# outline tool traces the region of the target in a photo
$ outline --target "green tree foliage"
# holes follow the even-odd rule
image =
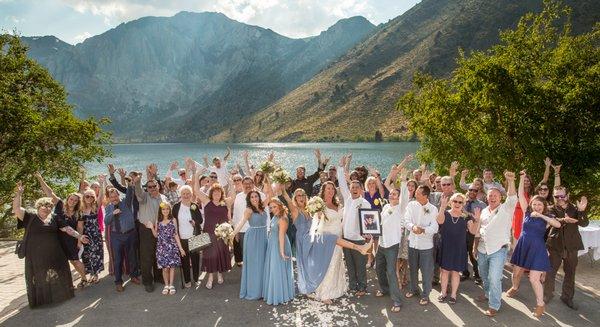
[[[415,75],[413,89],[401,98],[398,106],[410,121],[410,128],[422,139],[421,159],[441,167],[447,167],[454,159],[479,174],[485,166],[500,172],[505,169],[517,170],[525,169],[538,180],[544,170],[543,159],[548,155],[556,164],[563,163],[562,180],[575,191],[598,196],[600,191],[600,23],[587,33],[575,36],[571,34],[569,8],[555,1],[546,1],[542,13],[524,15],[515,29],[501,32],[501,43],[486,51],[475,52],[467,56],[461,53],[457,67],[448,79],[438,79],[422,74]]]
[[[27,47],[22,44],[17,36],[6,34],[0,36],[0,210],[0,231],[7,232],[6,220],[11,221],[9,205],[14,194],[15,181],[22,180],[26,188],[26,199],[30,200],[41,194],[36,192],[39,188],[33,176],[34,171],[40,171],[50,181],[61,181],[63,185],[77,180],[79,169],[86,162],[101,159],[110,153],[103,145],[110,141],[110,135],[102,131],[101,127],[107,121],[98,121],[92,118],[81,120],[74,116],[72,106],[67,103],[67,95],[63,87],[53,79],[46,69],[33,60],[27,57]]]

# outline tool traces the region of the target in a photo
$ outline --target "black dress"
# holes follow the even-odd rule
[[[457,217],[452,217],[449,211],[445,211],[444,214],[445,219],[443,224],[441,226],[441,243],[440,260],[439,264],[441,268],[445,270],[461,272],[467,269],[467,251],[466,247],[467,227],[467,223],[471,218],[469,217],[465,218],[461,216]]]
[[[78,240],[65,233],[61,232],[58,236],[62,247],[68,260],[77,261],[75,260],[80,260],[79,255],[79,249],[78,244]],[[64,203],[60,199],[56,206],[54,211],[57,222],[59,226],[70,226],[73,230],[77,230],[78,220],[80,219],[80,215],[77,213],[70,217],[66,216],[64,212]]]
[[[43,223],[36,213],[29,212],[25,212],[23,220],[18,222],[18,228],[27,228],[28,238],[26,243],[25,274],[27,293],[29,305],[32,308],[47,304],[62,302],[73,297],[74,293],[72,278],[68,262],[59,240],[59,233],[63,233],[60,229],[59,224],[55,218],[51,218],[47,224]]]

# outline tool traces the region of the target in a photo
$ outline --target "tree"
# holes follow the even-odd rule
[[[412,89],[399,100],[398,106],[409,120],[410,129],[420,137],[422,145],[419,155],[421,159],[441,167],[448,167],[451,161],[458,160],[462,166],[478,170],[488,167],[497,171],[527,169],[532,176],[541,176],[544,167],[543,160],[547,155],[556,163],[564,164],[561,176],[564,183],[577,193],[582,192],[598,196],[600,192],[600,41],[600,23],[587,33],[575,36],[571,35],[570,9],[555,1],[545,1],[542,13],[524,15],[515,29],[501,32],[499,44],[486,51],[478,51],[467,56],[461,52],[457,67],[448,78],[437,79],[421,73],[415,75]]]
[[[41,194],[34,192],[40,189],[33,177],[34,171],[39,171],[50,181],[75,182],[84,163],[93,160],[101,160],[110,153],[104,145],[110,143],[110,135],[102,130],[101,126],[105,124],[106,120],[98,121],[92,118],[80,120],[73,113],[73,108],[67,101],[67,96],[63,86],[53,79],[46,69],[33,60],[27,57],[27,47],[22,44],[18,36],[5,34],[0,36],[0,202],[3,213],[0,213],[0,232],[6,232],[6,221],[11,217],[9,205],[14,194],[15,182],[21,180],[26,187],[25,199],[31,199]]]

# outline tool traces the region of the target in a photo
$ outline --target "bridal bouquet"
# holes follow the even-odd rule
[[[281,184],[285,184],[290,181],[291,181],[291,177],[289,173],[281,167],[277,167],[270,175],[272,180],[276,183]]]
[[[259,165],[259,170],[266,174],[270,174],[275,171],[277,166],[276,166],[274,162],[270,161],[265,161]]]
[[[234,236],[233,234],[234,230],[232,226],[228,223],[224,223],[217,225],[215,228],[215,232],[214,232],[216,237],[223,240],[228,246],[233,246],[233,242]]]
[[[306,209],[308,213],[312,216],[320,212],[324,212],[326,207],[326,205],[324,201],[321,197],[317,196],[314,196],[307,202]]]

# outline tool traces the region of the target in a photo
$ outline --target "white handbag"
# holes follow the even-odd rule
[[[208,233],[201,233],[201,234],[191,237],[188,241],[189,251],[192,252],[201,251],[205,249],[211,245],[211,241],[210,236]]]

